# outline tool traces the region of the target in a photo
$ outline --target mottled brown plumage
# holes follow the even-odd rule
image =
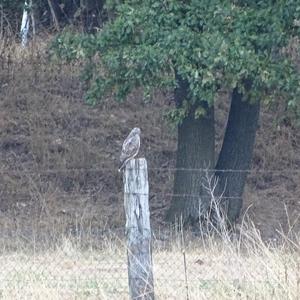
[[[121,153],[120,158],[120,163],[119,172],[124,168],[126,164],[129,160],[134,158],[138,153],[140,148],[140,135],[141,131],[140,129],[135,127],[132,130],[125,140],[123,144]]]

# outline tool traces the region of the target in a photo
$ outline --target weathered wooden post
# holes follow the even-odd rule
[[[129,289],[131,299],[138,300],[154,300],[152,261],[151,229],[150,224],[149,197],[149,189],[147,167],[146,159],[142,158],[130,160],[126,165],[124,176],[124,202],[126,217],[127,256],[128,260],[128,267]]]

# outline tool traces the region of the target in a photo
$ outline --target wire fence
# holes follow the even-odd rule
[[[8,169],[4,168],[0,169],[0,174],[8,176],[15,176],[21,178],[29,184],[27,191],[32,190],[36,190],[45,183],[41,176],[45,176],[44,180],[52,181],[61,179],[60,175],[64,175],[68,176],[72,175],[76,176],[73,181],[80,181],[79,177],[85,179],[86,174],[112,172],[115,179],[119,181],[119,185],[113,186],[112,191],[106,190],[105,192],[105,196],[123,198],[124,193],[120,184],[122,180],[122,174],[118,172],[117,168],[106,167],[96,168],[75,168],[35,169],[26,169],[22,168],[18,169]],[[223,169],[191,168],[180,168],[158,167],[150,167],[148,170],[150,174],[157,171],[162,171],[173,174],[177,171],[179,171],[200,173],[204,179],[206,173],[213,174],[217,172],[220,173],[247,173],[252,176],[258,175],[270,175],[267,180],[271,186],[273,176],[300,175],[300,169],[249,169],[245,170]],[[174,197],[189,198],[199,198],[198,194],[187,193],[183,194],[177,194],[170,192],[151,190],[150,193],[151,197],[157,197],[170,199]],[[83,192],[90,196],[102,194],[103,186],[99,187],[96,186],[95,182],[92,183],[93,187],[84,188],[89,182],[79,182],[80,187],[78,192]],[[19,193],[15,190],[9,190],[6,185],[5,189],[0,187],[0,195],[5,196],[24,196],[24,193]],[[287,200],[298,200],[300,195],[288,196],[285,193],[284,198]],[[223,195],[222,199],[240,199],[240,196],[233,196]],[[63,188],[60,194],[62,197],[66,194]],[[202,195],[201,198],[211,197],[209,196]],[[287,176],[281,180],[289,179]],[[74,178],[69,178],[71,182]],[[53,176],[51,178],[46,176]],[[39,177],[38,179],[33,176]]]
[[[164,171],[173,172],[177,171],[198,172],[205,172],[209,171],[209,172],[232,173],[240,173],[263,174],[271,174],[275,175],[286,174],[300,174],[300,169],[290,169],[292,168],[284,169],[242,169],[244,170],[236,169],[221,169],[199,168],[181,168],[159,167],[147,167],[148,171]],[[51,174],[79,172],[100,172],[107,171],[118,172],[117,168],[106,167],[94,168],[76,168],[73,167],[69,168],[64,168],[42,169],[28,169],[30,170],[23,169],[19,169],[13,170],[8,168],[4,168],[0,169],[0,173],[4,174],[45,174],[49,173]]]
[[[7,299],[128,299],[127,250],[123,208],[123,199],[122,174],[111,168],[79,168],[63,169],[25,170],[1,169],[0,190],[1,211],[0,226],[0,298]],[[179,228],[153,226],[153,270],[155,295],[157,299],[299,299],[300,291],[300,254],[270,253],[262,245],[261,238],[256,231],[248,228],[239,236],[231,236],[231,240],[227,240],[222,236],[216,237],[206,237],[183,231]],[[178,195],[154,187],[150,192],[150,205],[153,212],[166,208],[173,197],[200,197],[193,194]],[[101,177],[98,182],[91,178],[80,181],[82,172],[116,172],[116,184],[112,186]],[[275,176],[283,174],[299,174],[300,170],[220,170],[226,172],[248,172],[254,174],[266,173]],[[69,190],[60,185],[61,174],[68,174],[75,171],[77,186],[72,182],[64,184],[72,186]],[[297,194],[284,193],[276,196],[292,201],[299,201]],[[173,173],[177,169],[161,168],[149,168],[149,172],[165,171]],[[205,172],[207,169],[183,169],[188,172]],[[152,221],[159,217],[154,212]],[[240,198],[231,196],[226,198]]]
[[[198,239],[193,238],[193,246],[184,243],[177,233],[171,243],[171,238],[166,241],[154,240],[153,259],[154,291],[157,299],[297,299],[299,290],[299,257],[291,256],[278,257],[277,253],[265,253],[259,248],[244,255],[236,251],[232,245],[217,247],[209,243],[205,244]],[[121,238],[109,240],[101,249],[93,248],[81,249],[74,239],[66,238],[56,244],[56,248],[40,252],[24,252],[20,249],[16,252],[1,254],[0,288],[3,299],[129,299],[126,249],[125,241]],[[259,255],[254,253],[259,250]]]

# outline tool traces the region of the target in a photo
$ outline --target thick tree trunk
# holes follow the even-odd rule
[[[210,200],[202,187],[202,183],[204,172],[198,171],[190,169],[214,168],[215,137],[214,124],[214,111],[213,107],[209,108],[206,102],[203,101],[202,105],[207,111],[207,115],[196,120],[194,117],[194,108],[178,127],[178,143],[176,169],[174,185],[174,194],[170,208],[167,214],[167,220],[172,222],[178,218],[183,217],[184,222],[195,222],[199,217],[199,213],[205,211],[209,206]],[[175,92],[175,99],[178,108],[181,105],[183,100],[187,98],[188,93],[186,84],[178,79],[179,85]]]
[[[242,206],[242,196],[247,176],[247,172],[243,171],[250,169],[255,140],[260,108],[260,103],[258,102],[251,104],[247,99],[243,99],[243,95],[239,93],[237,89],[234,89],[232,95],[232,100],[224,139],[222,147],[216,167],[216,175],[219,180],[219,184],[218,189],[219,193],[223,193],[223,200],[227,213],[228,221],[232,224],[239,216]]]

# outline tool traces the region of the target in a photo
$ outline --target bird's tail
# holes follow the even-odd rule
[[[126,164],[126,160],[124,161],[122,161],[119,166],[118,171],[119,172],[123,171]]]
[[[120,171],[118,172],[124,171],[125,168],[127,163],[131,158],[132,157],[127,158],[129,157],[126,158],[122,161],[120,163],[118,171]]]

